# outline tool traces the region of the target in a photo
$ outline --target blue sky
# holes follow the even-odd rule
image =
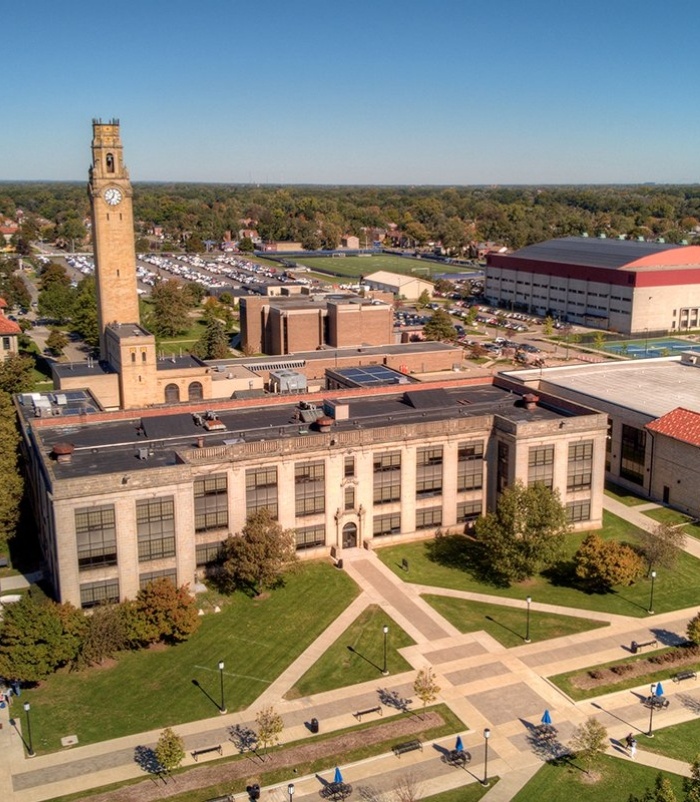
[[[0,94],[0,180],[86,180],[92,117],[120,118],[126,159],[133,180],[286,183],[441,184],[700,182],[700,24],[695,1],[608,0],[576,3],[565,0],[309,0],[298,4],[276,0],[126,0],[114,3],[38,0],[3,4],[3,90]]]

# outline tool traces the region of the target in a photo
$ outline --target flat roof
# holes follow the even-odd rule
[[[262,398],[259,404],[217,408],[215,401],[208,402],[197,415],[206,417],[205,408],[211,410],[222,428],[209,432],[191,411],[124,419],[122,412],[90,425],[90,419],[70,421],[32,428],[37,445],[47,460],[55,444],[70,443],[75,448],[70,463],[49,462],[56,479],[71,479],[94,475],[136,471],[181,464],[177,451],[194,448],[198,439],[203,437],[205,446],[218,446],[233,442],[251,442],[275,439],[293,439],[308,434],[308,428],[299,418],[299,397],[290,397],[288,403],[268,403]],[[349,419],[334,421],[333,431],[380,428],[390,425],[428,422],[463,417],[482,417],[496,414],[515,423],[551,421],[592,413],[582,408],[578,411],[561,409],[543,402],[527,410],[519,393],[486,381],[479,384],[420,389],[414,384],[410,390],[379,394],[361,390],[354,391],[327,392],[326,399],[349,404]],[[32,412],[27,409],[24,416],[31,426]],[[139,449],[145,449],[146,458],[140,458]]]
[[[678,357],[601,363],[509,372],[503,374],[521,381],[542,378],[549,386],[569,390],[585,396],[584,402],[595,408],[598,400],[641,413],[653,419],[661,417],[678,407],[700,411],[700,367],[681,363]]]

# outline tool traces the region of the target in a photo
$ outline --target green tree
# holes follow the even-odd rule
[[[180,767],[185,757],[184,743],[183,738],[168,727],[161,732],[155,748],[155,756],[157,761],[163,772],[170,773]]]
[[[574,557],[575,575],[592,589],[605,592],[615,585],[631,585],[644,573],[644,561],[631,547],[613,540],[604,540],[595,533],[589,533],[582,542]]]
[[[431,301],[431,296],[430,292],[425,288],[420,295],[417,302],[420,307],[423,308],[427,307]]]
[[[265,753],[269,745],[273,745],[277,744],[284,727],[282,716],[271,706],[262,709],[256,716],[257,732],[258,740],[262,745]]]
[[[588,770],[595,759],[606,751],[608,738],[607,730],[596,718],[591,716],[582,724],[575,729],[571,741],[571,747],[576,757],[582,761]]]
[[[4,392],[11,395],[30,391],[34,385],[34,361],[31,357],[18,354],[11,354],[4,362],[0,362],[0,391]]]
[[[174,279],[168,279],[156,283],[153,288],[151,298],[153,304],[150,327],[159,337],[173,337],[183,333],[188,329],[188,314],[191,303],[190,297],[181,283]]]
[[[59,605],[47,598],[38,598],[31,592],[26,594],[16,603],[6,606],[0,632],[0,676],[21,682],[37,682],[43,680],[60,667],[73,661],[77,656],[85,627],[85,618],[81,611],[68,604]]]
[[[506,583],[524,580],[554,563],[561,553],[565,536],[569,531],[566,510],[560,501],[559,494],[539,482],[527,488],[518,482],[504,491],[499,499],[496,511],[485,515],[476,521],[476,534],[493,578]]]
[[[283,574],[296,560],[296,540],[294,530],[286,530],[276,521],[268,508],[262,508],[249,515],[240,535],[228,537],[222,545],[219,561],[218,579],[223,589],[229,592],[238,589],[248,587],[259,593],[277,583]]]
[[[19,434],[17,430],[15,410],[11,398],[6,392],[0,391],[0,474],[3,478],[0,484],[0,549],[5,550],[8,542],[15,535],[19,516],[19,507],[23,491],[23,481],[18,465]]]
[[[551,336],[554,330],[554,322],[551,316],[546,316],[543,322],[543,326],[542,331],[545,336]]]
[[[94,276],[86,276],[78,285],[72,320],[74,330],[78,332],[88,346],[96,349],[99,345],[99,330],[97,312],[96,283]]]
[[[605,344],[605,337],[604,332],[598,331],[594,333],[593,343],[596,349],[602,350]]]
[[[413,685],[414,694],[420,699],[423,705],[423,713],[427,705],[433,703],[437,698],[441,690],[437,683],[430,667],[419,670]]]
[[[248,237],[242,237],[238,242],[238,251],[245,253],[253,253],[255,247],[252,239]]]
[[[127,648],[129,644],[124,604],[104,604],[94,608],[91,615],[86,618],[86,629],[81,642],[79,651],[76,657],[76,663],[80,668],[99,664],[114,657],[116,653]]]
[[[69,284],[65,285],[59,282],[53,282],[39,292],[38,301],[38,309],[40,314],[63,323],[70,319],[73,312],[75,301],[75,293],[73,289]]]
[[[148,644],[160,641],[171,643],[186,641],[200,625],[195,599],[190,594],[187,586],[177,587],[168,577],[161,577],[150,582],[138,592],[135,600],[127,611],[127,619],[130,641],[140,644]]]
[[[220,320],[216,319],[211,319],[207,324],[205,329],[202,335],[193,348],[193,352],[202,359],[224,359],[230,355],[229,338]]]
[[[677,802],[677,798],[670,781],[659,772],[656,778],[653,789],[647,787],[641,796],[631,794],[628,799],[628,802]]]
[[[423,334],[426,340],[437,341],[454,338],[456,333],[451,317],[444,309],[437,309],[423,327]]]
[[[60,356],[63,352],[69,341],[68,336],[62,331],[60,329],[52,328],[46,340],[46,347],[50,353],[56,356]]]
[[[690,777],[685,778],[683,783],[684,797],[684,802],[700,802],[700,755],[697,755],[690,767],[691,772]]]
[[[688,638],[693,644],[700,645],[700,612],[695,617],[690,620],[687,626],[686,632]]]
[[[644,555],[650,571],[653,567],[661,566],[667,568],[673,568],[686,544],[687,536],[682,526],[662,522],[656,525],[652,532],[643,531],[640,536]]]

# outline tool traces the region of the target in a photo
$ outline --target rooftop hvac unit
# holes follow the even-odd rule
[[[148,459],[149,451],[148,447],[139,447],[137,453],[138,459],[142,460],[146,460]]]

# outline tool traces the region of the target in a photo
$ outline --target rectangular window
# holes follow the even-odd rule
[[[436,448],[419,448],[416,453],[416,497],[427,497],[440,495],[442,491],[443,457],[443,450],[441,446]]]
[[[84,583],[80,585],[81,605],[83,609],[91,608],[101,604],[114,603],[119,603],[119,584],[118,579],[111,579],[97,582]]]
[[[325,464],[321,461],[307,463],[295,464],[295,504],[297,517],[321,513],[325,512]]]
[[[442,522],[442,507],[429,507],[431,508],[416,509],[416,530],[428,529],[440,526]]]
[[[584,501],[578,501],[567,503],[566,508],[568,522],[572,522],[586,521],[590,520],[590,510],[591,504],[589,499]]]
[[[174,498],[169,497],[145,500],[136,502],[136,513],[139,561],[144,561],[175,556],[175,539]]]
[[[216,560],[223,541],[218,540],[212,542],[196,544],[196,563],[197,567],[204,566]]]
[[[325,540],[326,534],[324,525],[318,525],[316,526],[304,527],[296,529],[296,550],[302,550],[325,545]]]
[[[589,440],[576,443],[570,443],[568,451],[567,491],[573,492],[586,489],[590,489],[591,485],[593,454],[593,441]]]
[[[374,455],[373,468],[374,475],[373,496],[374,504],[380,504],[400,501],[401,495],[401,452],[390,452],[382,454]]]
[[[260,509],[265,508],[269,509],[273,517],[278,517],[277,467],[266,467],[246,470],[246,511],[248,515]]]
[[[344,475],[347,479],[355,476],[355,460],[354,456],[344,457]]]
[[[528,485],[532,485],[539,482],[550,488],[553,488],[553,479],[554,445],[543,446],[531,447],[528,453]]]
[[[115,513],[113,504],[104,506],[76,509],[75,515],[76,534],[79,570],[83,570],[96,566],[117,565],[117,557]]]
[[[458,451],[457,491],[474,490],[483,488],[483,457],[484,445],[483,441],[459,444]]]
[[[457,523],[473,524],[481,515],[482,511],[482,500],[475,500],[477,501],[461,502],[457,503]]]
[[[9,350],[10,348],[10,344],[11,342],[9,337],[3,337],[3,350]]]
[[[645,466],[646,440],[646,431],[630,426],[623,423],[621,439],[621,456],[620,477],[639,485],[643,485]]]
[[[612,449],[613,427],[613,423],[612,419],[608,418],[607,427],[607,431],[605,453],[605,469],[608,473],[611,469],[611,457]]]
[[[355,490],[354,486],[346,486],[344,490],[344,510],[350,510],[354,509],[355,505]]]
[[[374,537],[380,537],[395,534],[399,534],[401,530],[401,516],[399,512],[390,514],[374,516],[373,521],[373,533]]]
[[[502,493],[509,483],[509,454],[510,450],[508,442],[499,441],[497,449],[497,493]]]
[[[214,529],[226,528],[228,524],[228,504],[227,477],[224,473],[203,479],[194,480],[195,531],[206,531]]]
[[[143,573],[139,575],[139,583],[140,589],[143,589],[151,582],[161,578],[166,578],[170,580],[173,585],[177,586],[177,574],[176,569],[166,569],[158,571]]]

